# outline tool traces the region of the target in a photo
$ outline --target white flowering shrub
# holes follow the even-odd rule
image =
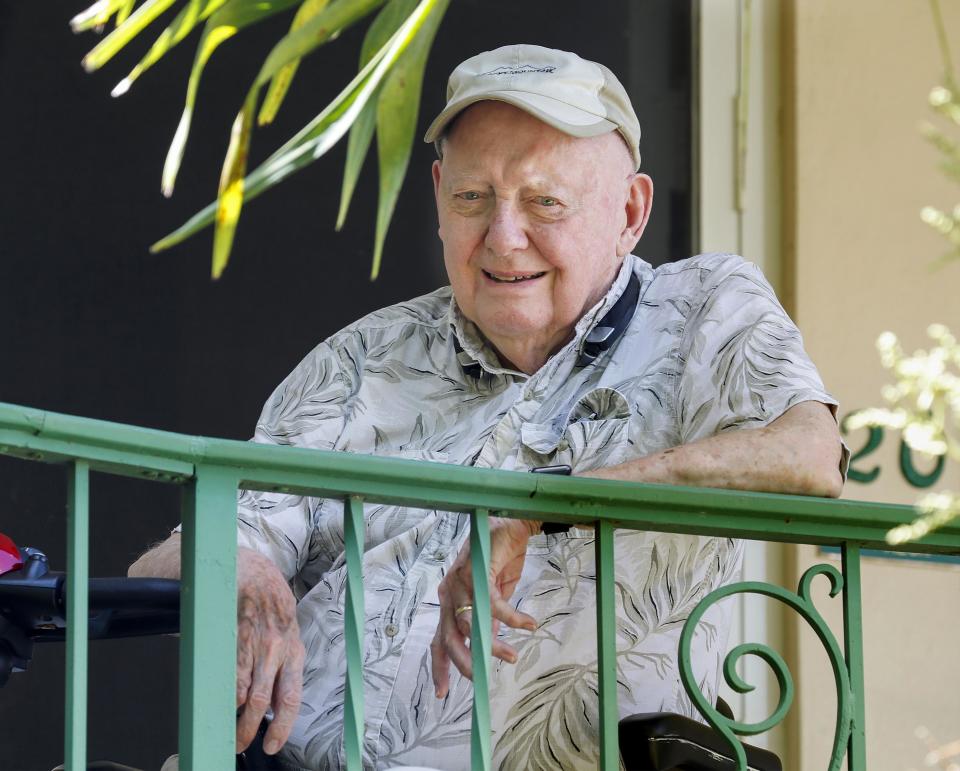
[[[862,410],[850,416],[846,425],[851,429],[870,425],[881,426],[901,431],[905,442],[913,449],[932,456],[945,456],[960,461],[960,443],[957,439],[957,431],[960,427],[960,345],[948,329],[940,324],[933,324],[927,330],[934,343],[933,347],[906,355],[893,332],[884,332],[876,342],[883,365],[894,375],[895,383],[886,385],[881,392],[888,407]],[[920,515],[913,523],[895,528],[888,533],[887,540],[894,545],[919,538],[960,514],[960,496],[951,492],[936,492],[925,495],[917,504]]]

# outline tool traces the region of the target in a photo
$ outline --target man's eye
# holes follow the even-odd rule
[[[474,191],[467,191],[460,193],[456,194],[456,197],[466,201],[475,201],[480,200],[481,196],[480,192]]]
[[[547,196],[540,196],[535,199],[539,205],[547,207],[551,207],[559,205],[559,200],[553,197]]]

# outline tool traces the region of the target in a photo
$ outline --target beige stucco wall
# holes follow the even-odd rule
[[[827,384],[846,410],[880,403],[879,390],[888,377],[879,365],[873,342],[884,329],[897,332],[910,350],[925,343],[926,324],[939,320],[960,333],[960,263],[933,273],[930,263],[944,251],[943,241],[919,221],[919,210],[927,203],[950,209],[960,198],[960,190],[936,172],[937,153],[920,138],[918,124],[931,117],[925,98],[942,73],[928,2],[917,0],[789,0],[783,31],[785,284],[788,302]],[[925,725],[943,741],[960,738],[960,567],[869,559],[864,564],[864,622],[866,634],[868,768],[882,771],[924,767],[925,745],[913,735],[917,725]],[[800,699],[791,724],[791,745],[787,768],[814,771],[826,768],[833,727],[833,685],[825,655],[812,634],[796,628],[792,641]],[[863,468],[881,467],[880,479],[869,485],[848,483],[846,497],[901,502],[912,502],[918,493],[906,484],[898,469],[898,437],[888,436],[878,452],[858,464]],[[792,582],[809,565],[824,558],[806,546],[792,555]],[[960,42],[960,4],[944,2],[953,43]],[[840,636],[840,600],[829,600],[824,591],[820,606]],[[960,490],[960,475],[953,467],[941,483]],[[851,436],[850,446],[859,447],[863,437]]]

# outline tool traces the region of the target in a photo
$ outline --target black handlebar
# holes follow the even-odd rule
[[[55,642],[65,640],[68,621],[66,600],[70,582],[63,573],[49,571],[46,555],[36,549],[21,549],[24,565],[0,576],[0,687],[4,684],[11,671],[23,671],[30,662],[33,642]],[[110,577],[88,579],[88,635],[90,639],[101,639],[178,633],[180,626],[180,582],[175,579]]]

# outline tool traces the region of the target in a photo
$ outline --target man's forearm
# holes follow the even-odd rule
[[[793,407],[766,427],[755,429],[733,430],[611,467],[585,472],[584,476],[616,480],[745,490],[829,497],[840,496],[843,482],[840,470],[841,443],[834,418],[826,406],[817,402],[804,402]]]
[[[180,533],[173,533],[167,540],[160,543],[150,549],[138,558],[128,569],[128,577],[150,577],[176,579],[180,579]]]

